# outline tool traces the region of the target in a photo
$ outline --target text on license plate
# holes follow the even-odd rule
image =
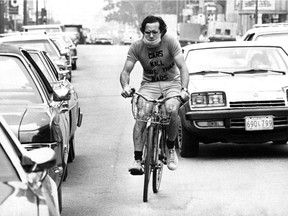
[[[273,121],[273,117],[271,116],[249,116],[245,117],[245,130],[249,131],[258,130],[273,130],[274,126]]]

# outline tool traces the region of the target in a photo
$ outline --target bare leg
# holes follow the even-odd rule
[[[179,119],[178,111],[180,104],[180,102],[176,99],[172,99],[166,102],[166,108],[172,112],[171,119],[170,123],[167,128],[168,136],[168,140],[173,141],[175,140],[178,134],[178,130],[180,122],[180,117]]]
[[[145,128],[146,124],[145,122],[137,121],[136,122],[134,126],[133,134],[134,150],[135,151],[142,151],[143,149],[144,143],[142,142],[142,138],[143,132]]]

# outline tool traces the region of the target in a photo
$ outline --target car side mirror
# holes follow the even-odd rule
[[[62,80],[67,79],[68,75],[70,72],[69,70],[59,70],[58,73],[58,77],[59,81]]]
[[[53,100],[56,101],[66,101],[70,100],[71,96],[71,91],[69,87],[70,86],[65,85],[65,83],[60,81],[61,82],[54,82],[53,85]]]
[[[55,166],[56,162],[56,154],[54,150],[50,148],[37,148],[39,149],[34,149],[26,152],[23,158],[22,159],[21,163],[24,168],[29,169],[30,172],[35,172],[44,171],[47,169],[49,169]]]
[[[67,55],[67,51],[65,50],[60,50],[60,54],[64,56],[66,56]]]

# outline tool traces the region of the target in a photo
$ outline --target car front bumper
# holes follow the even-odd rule
[[[188,105],[180,109],[180,116],[182,124],[191,134],[200,138],[204,142],[235,142],[239,143],[260,142],[264,142],[282,140],[288,140],[288,107],[275,107],[267,109],[262,108],[244,109],[229,109],[207,110],[202,110],[194,111],[189,110]],[[273,116],[274,129],[270,130],[261,130],[249,131],[245,129],[245,117],[249,117],[252,116]],[[212,125],[203,127],[199,126],[199,122],[210,122]],[[217,125],[213,125],[212,122],[221,122],[221,126]]]

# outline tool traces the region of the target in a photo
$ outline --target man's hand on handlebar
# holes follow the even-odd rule
[[[128,85],[124,87],[122,93],[121,94],[124,98],[131,97],[132,97],[134,92],[135,92],[135,89],[132,88]]]
[[[184,103],[188,101],[189,99],[189,92],[187,91],[181,90],[180,94],[182,103]]]

